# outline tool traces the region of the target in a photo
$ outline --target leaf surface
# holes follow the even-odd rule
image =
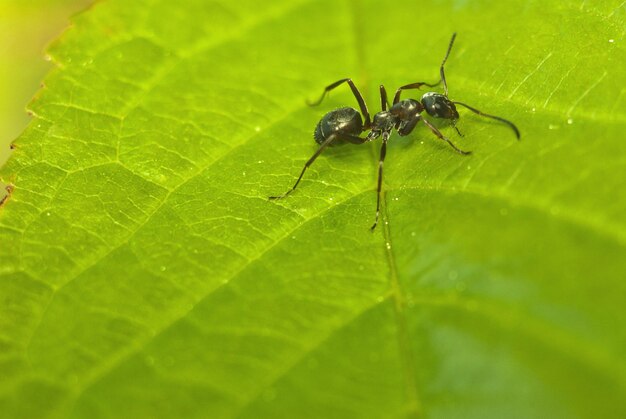
[[[23,135],[1,176],[14,187],[0,214],[0,335],[0,409],[6,417],[365,418],[436,418],[623,417],[626,412],[625,319],[626,182],[624,4],[617,0],[567,5],[553,1],[472,2],[439,0],[427,5],[412,1],[273,1],[261,8],[256,1],[106,1],[76,18],[74,26],[49,51],[58,65],[30,107],[37,117]],[[266,199],[287,189],[315,149],[311,131],[330,108],[357,105],[347,88],[337,91],[318,109],[304,105],[333,80],[352,76],[375,113],[379,82],[389,89],[415,81],[435,81],[451,32],[459,36],[446,68],[450,97],[516,122],[524,137],[518,143],[508,128],[464,111],[459,124],[463,139],[442,123],[441,130],[474,155],[461,157],[422,127],[407,137],[391,137],[385,168],[385,202],[381,226],[372,234],[379,143],[331,148],[312,165],[296,192],[281,202]]]

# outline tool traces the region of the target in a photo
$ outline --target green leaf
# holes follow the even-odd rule
[[[58,65],[30,107],[37,117],[20,139],[1,177],[14,186],[0,213],[0,413],[7,418],[405,418],[566,418],[581,417],[622,418],[626,415],[625,321],[626,180],[625,7],[621,0],[573,3],[550,1],[471,2],[281,1],[268,2],[134,1],[108,0],[76,18],[74,27],[49,51]],[[373,234],[369,229],[374,217],[379,143],[330,148],[312,165],[294,194],[281,201],[267,201],[268,196],[286,191],[316,147],[311,135],[317,121],[332,107],[357,105],[346,86],[316,109],[304,105],[335,79],[352,76],[375,113],[379,82],[391,89],[414,81],[435,81],[450,35],[456,30],[459,36],[445,68],[451,97],[516,122],[523,135],[518,143],[508,127],[464,111],[458,125],[463,138],[441,123],[443,132],[474,155],[462,157],[421,126],[408,137],[392,136],[386,158],[382,223]]]

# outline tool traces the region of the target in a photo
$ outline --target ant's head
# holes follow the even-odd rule
[[[371,129],[367,136],[368,140],[373,140],[377,138],[382,134],[388,133],[387,135],[391,132],[395,124],[395,117],[388,111],[382,111],[375,114],[372,122]]]
[[[459,115],[453,102],[448,99],[445,95],[433,92],[430,92],[423,95],[421,99],[422,104],[429,115],[437,118],[441,118],[455,120],[459,118]]]

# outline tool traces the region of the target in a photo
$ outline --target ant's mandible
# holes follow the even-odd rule
[[[392,106],[388,104],[386,89],[380,84],[381,111],[375,114],[372,120],[362,95],[350,78],[342,79],[327,86],[319,99],[308,105],[313,106],[319,105],[330,91],[344,83],[348,84],[358,103],[360,112],[350,107],[344,107],[328,112],[317,125],[314,132],[314,139],[321,146],[305,164],[293,187],[282,195],[268,197],[272,200],[283,198],[295,190],[307,169],[316,159],[326,147],[344,142],[360,144],[374,140],[382,136],[378,173],[376,217],[371,229],[373,231],[377,225],[380,211],[380,201],[383,173],[383,165],[386,154],[387,141],[394,129],[401,136],[409,135],[420,121],[436,136],[447,143],[459,154],[466,155],[472,153],[460,149],[436,127],[421,115],[424,111],[432,117],[450,120],[457,133],[462,136],[456,125],[459,115],[455,105],[460,105],[481,116],[497,120],[508,125],[519,139],[520,133],[517,127],[511,122],[503,118],[485,113],[466,104],[449,99],[444,67],[453,45],[456,36],[454,32],[451,39],[445,56],[440,67],[440,80],[436,83],[416,82],[399,87],[394,96]],[[414,99],[400,99],[402,90],[418,89],[422,86],[434,87],[443,82],[443,94],[432,92],[425,93],[419,101]],[[369,131],[365,137],[360,136],[364,131]]]

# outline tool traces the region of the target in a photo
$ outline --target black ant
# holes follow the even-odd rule
[[[485,113],[466,104],[449,99],[444,67],[454,42],[457,33],[453,33],[445,56],[440,67],[440,80],[436,83],[416,82],[399,87],[394,95],[393,104],[389,106],[385,87],[380,84],[381,111],[375,114],[372,122],[365,102],[360,92],[350,78],[338,80],[325,88],[321,96],[316,102],[308,103],[311,107],[319,105],[330,91],[344,83],[348,84],[354,95],[360,108],[360,112],[350,107],[344,107],[328,112],[317,125],[314,132],[314,139],[321,146],[305,164],[297,180],[291,189],[282,195],[268,197],[273,200],[285,197],[295,190],[307,169],[326,147],[344,142],[360,144],[374,140],[382,135],[382,143],[380,153],[378,175],[376,218],[371,228],[372,232],[377,225],[380,211],[380,201],[383,173],[383,167],[388,139],[394,129],[402,136],[409,135],[420,121],[440,139],[446,142],[459,154],[468,155],[472,152],[459,149],[452,141],[441,133],[437,128],[420,114],[425,111],[432,117],[450,120],[457,133],[462,136],[456,125],[459,115],[455,105],[460,105],[481,116],[497,120],[509,125],[519,140],[521,134],[513,123],[503,118]],[[402,90],[418,89],[422,86],[434,87],[443,82],[444,93],[429,92],[424,94],[419,101],[414,99],[400,100]],[[364,138],[359,136],[365,131],[370,131]]]

